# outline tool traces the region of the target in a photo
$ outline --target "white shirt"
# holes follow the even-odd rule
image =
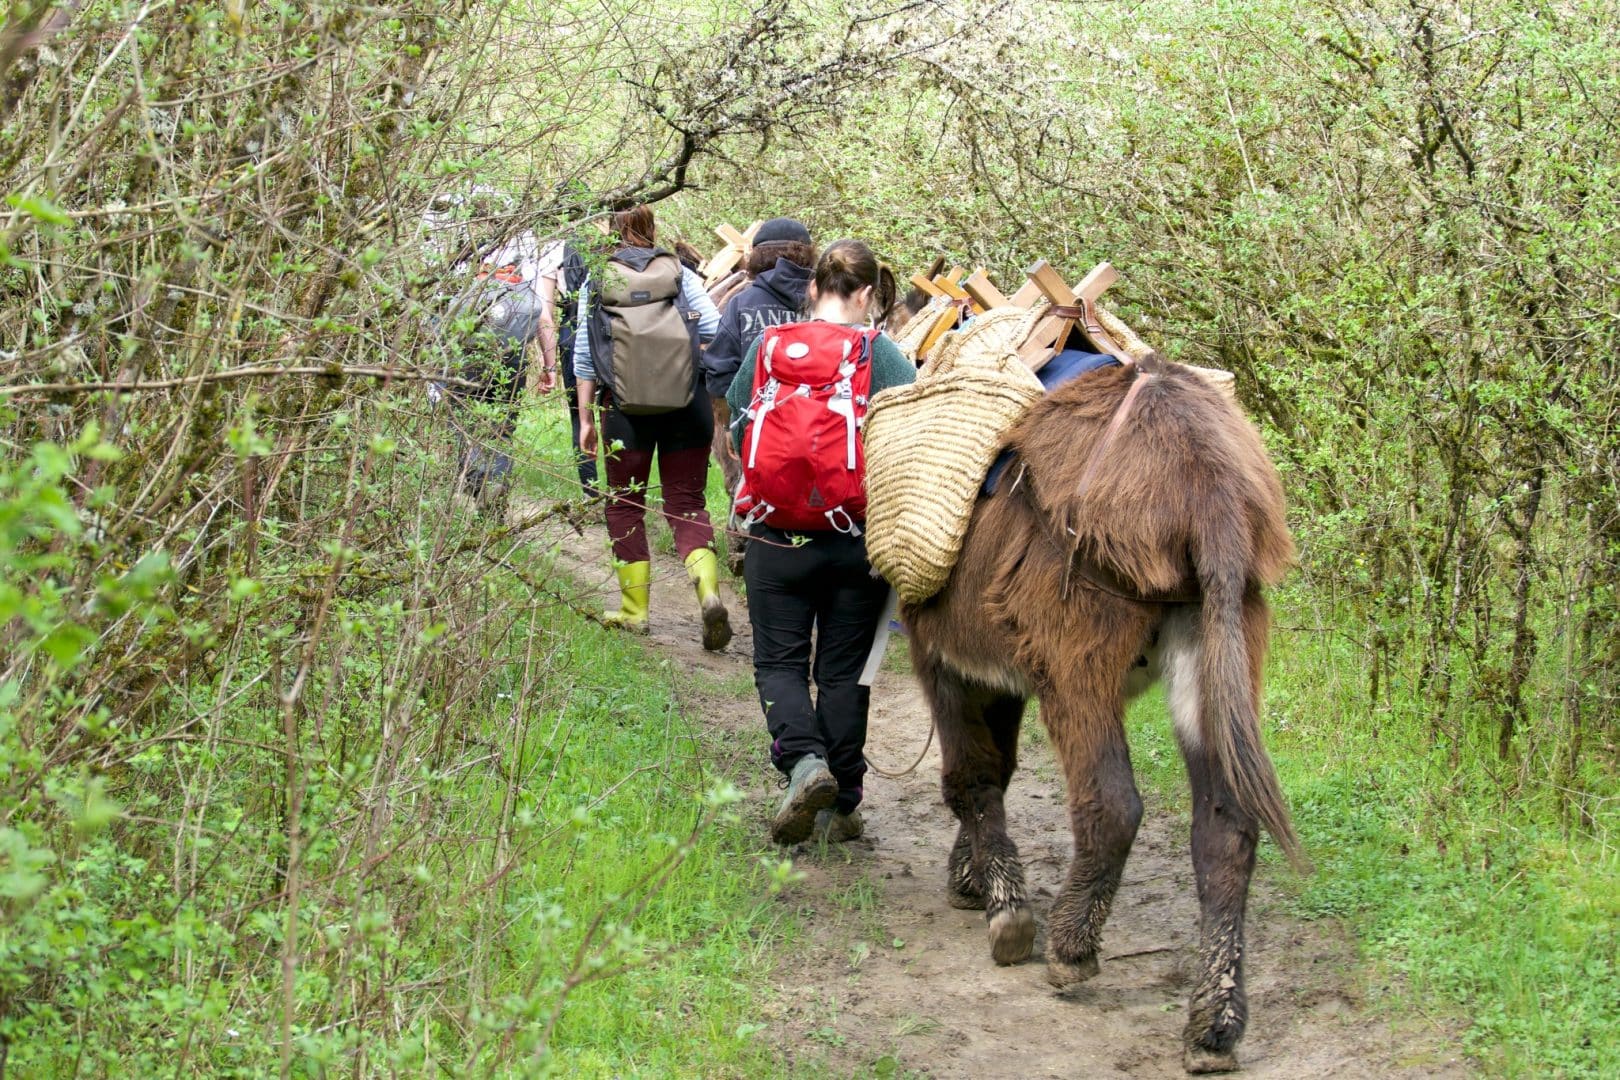
[[[541,250],[537,260],[536,278],[537,290],[545,303],[545,312],[555,326],[556,321],[555,300],[564,291],[565,285],[563,266],[565,244],[561,241],[552,241]],[[555,284],[548,297],[545,291],[538,288],[538,282],[549,279]]]

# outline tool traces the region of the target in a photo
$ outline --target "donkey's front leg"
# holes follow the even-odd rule
[[[1043,696],[1042,713],[1065,771],[1074,844],[1073,857],[1065,882],[1048,919],[1048,980],[1062,990],[1084,981],[1099,972],[1097,956],[1101,935],[1144,809],[1134,783],[1121,718],[1121,703],[1116,693],[1111,701],[1060,691]]]
[[[1017,738],[1024,699],[967,680],[938,658],[924,656],[916,667],[933,711],[941,745],[943,798],[961,825],[948,862],[948,901],[955,907],[985,909],[993,958],[999,964],[1012,964],[1027,959],[1033,947],[1035,925],[1018,851],[1006,831],[1004,792],[1016,765]]]

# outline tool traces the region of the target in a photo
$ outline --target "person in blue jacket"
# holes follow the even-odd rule
[[[724,306],[716,335],[706,348],[701,361],[713,408],[716,432],[711,452],[723,471],[728,495],[734,496],[740,473],[727,433],[731,418],[726,396],[745,355],[769,327],[803,319],[816,253],[809,230],[797,220],[783,217],[767,220],[757,231],[744,268],[751,281]],[[733,573],[741,575],[748,539],[746,532],[736,529],[728,531],[729,562]]]

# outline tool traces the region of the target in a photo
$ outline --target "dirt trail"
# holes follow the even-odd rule
[[[1012,834],[1020,848],[1042,929],[1032,961],[1003,969],[991,963],[983,913],[953,909],[944,900],[945,861],[956,827],[939,794],[937,745],[911,775],[895,780],[868,774],[865,839],[833,849],[800,848],[793,857],[807,877],[783,899],[796,907],[807,936],[785,948],[777,979],[782,999],[770,1033],[791,1061],[850,1074],[976,1078],[1181,1077],[1180,1041],[1196,941],[1197,907],[1184,817],[1146,792],[1146,814],[1105,934],[1101,974],[1068,995],[1055,994],[1044,978],[1044,918],[1066,866],[1070,842],[1061,781],[1050,751],[1031,718],[1007,805]],[[1280,910],[1270,868],[1259,870],[1250,903],[1247,980],[1252,1017],[1238,1056],[1247,1077],[1469,1076],[1469,1069],[1442,1031],[1420,1020],[1400,1030],[1366,1015],[1354,980],[1353,947],[1334,926],[1291,919]],[[744,603],[727,590],[737,636],[725,654],[706,654],[697,643],[695,604],[676,557],[655,553],[650,641],[680,666],[740,683],[751,677],[751,646]],[[910,674],[885,669],[874,689],[868,759],[896,772],[914,761],[929,732],[928,711]],[[758,743],[757,764],[733,779],[750,794],[761,826],[780,794],[765,756],[764,726],[752,693],[705,698],[706,722]],[[599,528],[588,536],[565,538],[560,558],[577,580],[609,601],[614,594]]]

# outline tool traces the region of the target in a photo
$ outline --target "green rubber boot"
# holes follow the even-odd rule
[[[723,650],[732,638],[733,633],[729,623],[729,616],[718,588],[719,563],[715,552],[707,547],[690,552],[685,561],[687,571],[694,584],[700,604],[703,624],[702,643],[706,651],[717,652]]]
[[[630,632],[644,634],[648,632],[648,620],[650,589],[650,561],[619,564],[615,569],[621,592],[620,610],[606,613],[603,622]]]

